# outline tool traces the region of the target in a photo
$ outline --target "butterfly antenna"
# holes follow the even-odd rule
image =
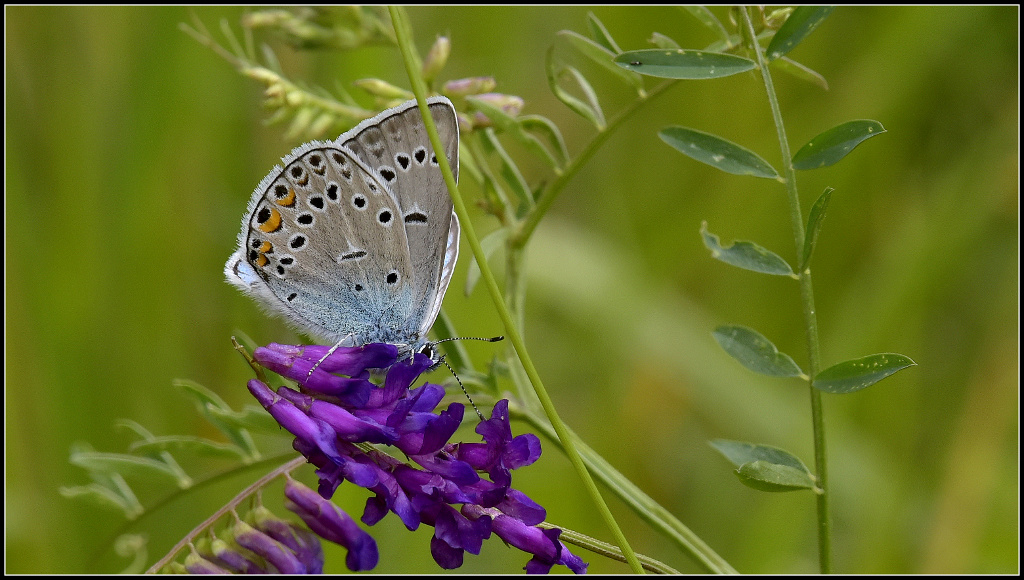
[[[441,356],[440,360],[449,370],[455,378],[463,392],[469,401],[473,409],[481,421],[486,420],[474,402],[455,371],[447,362],[444,356]],[[442,343],[457,340],[478,340],[490,342],[497,342],[503,340],[503,336],[490,337],[492,338],[476,337],[455,337],[443,339],[430,343],[432,347]]]
[[[456,379],[465,396],[466,396],[475,412],[479,418],[481,422],[486,420],[475,404],[471,397],[453,368],[449,365],[443,356],[442,356],[440,360],[450,371]]]
[[[489,342],[498,342],[503,340],[505,336],[497,336],[488,338],[484,337],[455,337],[447,338],[432,342],[431,344],[434,345],[440,344],[446,342],[460,340],[477,340]]]

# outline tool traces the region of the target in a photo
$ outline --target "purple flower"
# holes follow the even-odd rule
[[[297,514],[315,534],[345,547],[349,550],[346,560],[347,567],[353,571],[369,570],[376,566],[378,559],[377,547],[374,539],[360,528],[346,513],[331,502],[305,486],[289,478],[285,485],[286,507]]]
[[[317,493],[290,479],[286,485],[287,504],[317,535],[349,548],[346,564],[352,571],[373,569],[378,559],[376,542],[346,514],[329,500],[344,480],[371,491],[360,520],[372,526],[392,511],[410,531],[422,524],[435,528],[429,551],[442,569],[460,568],[465,552],[479,554],[483,541],[495,533],[506,542],[533,555],[526,567],[527,572],[546,572],[557,563],[583,574],[588,565],[568,551],[558,538],[561,530],[535,527],[545,519],[545,509],[511,486],[513,470],[534,463],[541,455],[540,439],[531,434],[512,436],[506,399],[495,404],[491,418],[476,426],[483,443],[450,443],[464,416],[464,405],[453,403],[439,413],[434,411],[445,395],[442,386],[428,383],[412,389],[413,382],[435,362],[421,353],[399,361],[398,347],[386,344],[370,344],[359,347],[292,346],[275,344],[255,350],[254,357],[261,365],[299,383],[299,391],[282,386],[275,391],[256,379],[249,381],[249,390],[282,426],[296,437],[292,446],[317,467],[318,489]],[[281,571],[297,569],[297,547],[262,528],[245,537],[255,551]],[[386,445],[395,449],[406,461],[362,444]]]

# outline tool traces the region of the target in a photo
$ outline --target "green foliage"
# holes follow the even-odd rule
[[[894,353],[883,353],[868,356],[834,365],[822,371],[814,377],[813,386],[824,392],[836,394],[844,394],[854,392],[872,385],[885,378],[899,371],[912,366],[916,366],[915,362],[908,357]]]
[[[752,329],[740,326],[722,326],[715,329],[713,334],[716,340],[725,351],[748,369],[763,375],[778,377],[797,377],[803,375],[802,371],[789,355],[782,353],[766,338]]]
[[[858,145],[865,140],[885,132],[881,124],[875,121],[864,120],[848,122],[833,128],[817,136],[801,148],[793,157],[793,168],[800,170],[815,169],[829,166],[835,164],[847,155]]]
[[[683,127],[674,126],[659,130],[659,137],[668,144],[680,152],[696,160],[717,168],[727,173],[777,179],[779,174],[770,164],[755,153],[736,144],[711,134]]]
[[[1018,372],[1018,39],[1016,6],[856,7],[835,10],[816,33],[771,65],[794,146],[839,121],[873,115],[899,130],[825,171],[799,174],[806,204],[829,186],[828,227],[809,210],[804,245],[786,254],[785,202],[771,181],[741,180],[679,156],[654,135],[666,125],[683,125],[725,135],[783,168],[767,129],[765,101],[753,72],[710,83],[645,84],[648,99],[634,107],[635,88],[558,41],[558,57],[590,82],[611,131],[594,136],[594,125],[555,99],[545,81],[544,58],[558,30],[572,29],[596,40],[590,10],[621,50],[697,48],[748,57],[726,7],[410,7],[421,54],[443,33],[452,36],[452,55],[436,83],[483,72],[526,101],[518,123],[548,148],[556,164],[528,152],[504,130],[495,135],[548,215],[528,239],[525,328],[539,368],[575,430],[665,511],[685,519],[742,573],[814,573],[810,494],[760,495],[739,484],[702,441],[722,436],[773,441],[808,458],[805,393],[793,382],[753,375],[720,350],[707,332],[726,319],[758,329],[803,363],[805,329],[794,323],[794,283],[721,266],[694,235],[702,220],[777,251],[800,271],[812,260],[826,361],[890,349],[911,353],[921,367],[842,400],[824,397],[833,467],[832,489],[844,518],[835,568],[855,573],[1014,573],[1019,557],[1016,488]],[[103,451],[171,452],[193,478],[224,465],[158,442],[174,433],[247,447],[207,421],[191,421],[173,377],[193,376],[222,396],[234,411],[208,405],[208,414],[249,432],[267,450],[258,415],[246,413],[248,368],[230,352],[225,338],[243,328],[261,342],[298,340],[222,282],[220,271],[237,233],[238,210],[264,172],[300,141],[337,136],[348,121],[387,105],[353,81],[372,77],[402,89],[407,81],[387,43],[341,52],[298,53],[268,28],[236,34],[241,51],[261,63],[235,74],[176,26],[194,13],[224,45],[219,18],[238,30],[242,7],[10,6],[7,11],[7,179],[8,239],[26,241],[7,254],[7,422],[8,570],[15,573],[108,573],[126,568],[110,546],[125,519],[55,495],[62,481],[128,514],[178,488],[172,477],[147,477],[127,481],[67,464],[69,446],[84,438]],[[126,526],[146,530],[151,554],[161,554],[247,482],[226,480]],[[592,520],[591,509],[546,439],[543,471],[523,482],[561,523]],[[445,303],[453,333],[489,336],[502,332],[483,292],[459,296],[471,263],[465,250]],[[524,220],[496,154],[481,162],[509,198],[508,215],[478,183],[465,154],[462,179],[484,234]],[[460,347],[493,397],[515,389],[501,346],[473,342]],[[404,557],[381,564],[383,574],[435,569],[425,549],[430,534],[388,528],[387,539]],[[653,528],[641,525],[629,537],[685,574],[706,570],[683,556]],[[515,570],[503,547],[485,548],[486,556],[462,570],[479,574]],[[108,428],[116,417],[132,416],[156,433],[154,444]],[[596,558],[591,572],[622,573],[623,565]],[[586,100],[570,72],[560,80],[581,102]],[[766,47],[778,29],[766,25],[755,33]],[[502,273],[509,259],[497,250],[491,262]],[[358,514],[363,498],[344,498]]]
[[[651,76],[672,79],[708,79],[725,77],[751,70],[756,67],[755,63],[746,58],[725,54],[695,50],[675,49],[644,49],[621,53],[615,57],[615,62],[625,69]]]
[[[752,242],[746,241],[736,241],[728,246],[722,246],[718,236],[707,231],[707,223],[703,221],[700,232],[705,245],[711,252],[712,257],[726,263],[743,269],[766,274],[796,277],[790,265],[782,258],[776,254]]]

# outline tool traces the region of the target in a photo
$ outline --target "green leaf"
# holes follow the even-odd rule
[[[606,121],[596,93],[589,82],[575,67],[569,66],[565,66],[560,72],[560,78],[569,74],[580,88],[586,98],[587,103],[586,112],[580,112],[585,116],[593,123],[598,131],[603,131],[606,126]]]
[[[235,445],[244,450],[247,455],[254,458],[259,457],[259,452],[251,436],[238,421],[226,420],[236,415],[229,405],[214,392],[197,382],[185,379],[175,379],[172,384],[180,388],[187,394],[194,398],[197,410],[213,425],[230,439]],[[269,418],[269,414],[263,413]]]
[[[708,443],[737,467],[737,474],[742,482],[750,487],[764,491],[790,491],[815,488],[815,477],[799,458],[788,452],[776,447],[722,439],[716,439]]]
[[[707,7],[698,5],[689,5],[682,8],[688,12],[709,29],[720,37],[720,39],[727,41],[729,37],[729,33],[721,22]]]
[[[807,228],[805,235],[803,252],[800,265],[800,271],[804,270],[808,265],[815,246],[817,241],[823,220],[834,189],[830,187],[826,188],[813,205],[810,211]]]
[[[680,126],[670,126],[659,131],[659,137],[666,143],[687,156],[731,174],[740,175],[749,175],[765,178],[778,178],[778,173],[770,164],[755,153],[741,146],[711,134]]]
[[[829,89],[828,82],[822,75],[802,64],[787,57],[783,57],[772,62],[772,66],[798,79],[806,81],[816,85],[825,90]]]
[[[805,489],[815,489],[814,478],[808,473],[788,466],[775,464],[762,461],[756,461],[741,466],[736,473],[742,483],[754,489],[769,492],[778,492],[795,491]]]
[[[249,430],[266,433],[280,433],[280,426],[276,421],[263,407],[255,405],[246,405],[240,412],[226,411],[213,407],[204,410],[212,419],[224,424],[242,434],[252,443],[251,436]],[[259,458],[260,454],[254,443],[252,449],[242,446],[254,458]]]
[[[800,149],[792,158],[793,167],[798,170],[805,170],[821,168],[835,164],[848,154],[858,145],[865,140],[885,132],[884,128],[879,122],[871,120],[854,120],[828,130],[818,135]]]
[[[514,162],[499,141],[491,127],[479,132],[481,144],[487,154],[496,154],[501,164],[501,175],[504,180],[518,197],[521,206],[532,207],[534,201],[528,185]]]
[[[707,222],[703,221],[700,232],[704,241],[704,245],[710,250],[714,258],[734,266],[748,270],[773,275],[785,275],[796,278],[797,277],[788,263],[781,257],[749,241],[737,241],[727,247],[721,247],[718,236],[707,231]]]
[[[522,115],[517,120],[524,130],[533,133],[538,133],[544,136],[558,155],[560,165],[564,165],[568,163],[569,153],[561,133],[557,126],[550,120],[545,117],[538,115]]]
[[[637,74],[628,70],[624,70],[614,64],[615,53],[601,45],[573,31],[564,30],[556,33],[557,37],[564,39],[584,56],[612,73],[621,80],[635,88],[638,92],[643,93],[643,79]]]
[[[501,228],[490,233],[482,238],[480,242],[484,254],[488,262],[496,250],[504,245],[509,233],[509,228]],[[466,276],[465,293],[469,297],[481,275],[479,266],[475,260],[471,260],[469,265]]]
[[[655,77],[675,79],[705,79],[725,77],[755,69],[757,65],[751,60],[733,55],[684,49],[673,50],[669,49],[644,49],[625,52],[615,57],[614,61],[622,68]]]
[[[595,111],[587,104],[575,97],[563,88],[559,81],[565,68],[558,65],[555,61],[555,47],[551,46],[548,50],[545,62],[548,78],[548,85],[556,98],[578,115],[588,120],[596,127],[602,126],[604,118],[600,111]]]
[[[499,108],[485,101],[469,96],[465,99],[471,107],[482,112],[493,122],[495,127],[504,132],[521,144],[529,151],[548,163],[554,168],[558,169],[558,163],[544,145],[535,137],[524,131],[516,118],[510,116]]]
[[[667,36],[657,32],[653,32],[651,38],[647,41],[661,49],[679,49],[680,47],[676,41]]]
[[[822,391],[834,394],[844,394],[854,392],[867,387],[899,371],[912,366],[916,366],[915,362],[908,357],[895,353],[880,353],[853,360],[840,363],[822,371],[813,379],[813,386]]]
[[[132,496],[133,503],[113,490],[97,483],[93,483],[86,486],[63,486],[59,488],[59,493],[64,497],[71,499],[85,499],[103,507],[113,508],[122,512],[128,520],[133,520],[145,511],[141,504]]]
[[[834,10],[834,6],[801,6],[796,8],[783,25],[778,30],[766,50],[766,55],[769,60],[774,60],[788,53],[794,48],[807,36],[816,29],[827,16]]]
[[[735,325],[733,326],[721,326],[715,329],[713,335],[721,347],[731,356],[748,369],[763,375],[778,377],[797,377],[805,375],[791,357],[779,351],[767,338],[750,328]]]
[[[126,475],[158,476],[165,479],[171,479],[184,490],[193,484],[188,477],[182,477],[180,473],[163,462],[148,458],[116,453],[84,452],[82,453],[73,453],[70,459],[71,463],[83,468],[104,473],[116,473]]]
[[[604,25],[592,12],[588,12],[588,26],[590,30],[592,38],[603,47],[615,54],[622,52]]]
[[[789,466],[801,470],[808,471],[805,465],[799,458],[788,452],[776,447],[723,439],[709,440],[709,444],[718,451],[737,467],[755,461],[764,461]]]
[[[243,450],[236,446],[194,436],[163,436],[132,444],[130,450],[141,453],[152,454],[162,451],[182,450],[189,451],[198,455],[215,456],[222,456],[240,460],[246,463],[251,462],[251,458],[247,456]]]

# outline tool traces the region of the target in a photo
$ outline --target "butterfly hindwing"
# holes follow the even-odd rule
[[[413,293],[415,306],[407,322],[407,328],[424,336],[436,317],[451,272],[444,273],[444,265],[453,248],[457,258],[458,225],[436,155],[427,135],[416,101],[410,101],[395,109],[365,122],[338,138],[343,149],[350,151],[387,185],[401,208],[413,266]],[[450,102],[442,97],[433,97],[428,100],[428,106],[437,128],[447,158],[457,181],[459,134],[455,111]],[[449,238],[454,231],[454,242]]]

